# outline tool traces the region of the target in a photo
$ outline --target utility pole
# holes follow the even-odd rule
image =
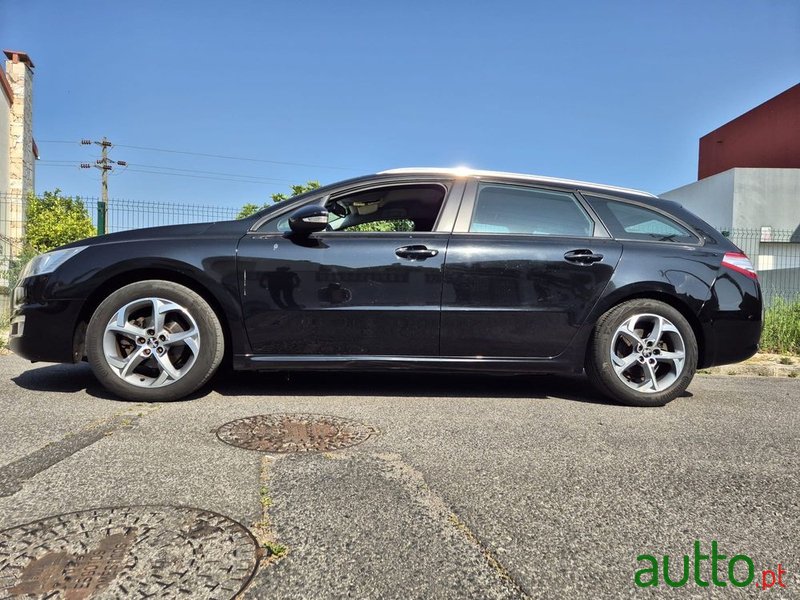
[[[108,150],[114,145],[104,136],[101,141],[94,141],[86,139],[81,140],[81,145],[88,145],[95,144],[101,147],[102,158],[95,161],[95,164],[87,163],[81,163],[81,168],[89,168],[94,167],[101,170],[101,199],[98,203],[97,210],[98,235],[102,235],[106,233],[108,218],[108,173],[113,170],[114,165],[127,166],[126,161],[115,161],[108,158]]]

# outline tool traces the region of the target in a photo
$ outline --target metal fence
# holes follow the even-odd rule
[[[762,227],[757,229],[735,229],[722,232],[749,256],[758,271],[765,299],[769,305],[776,296],[789,300],[800,300],[800,228],[793,230],[780,230],[769,227]],[[119,199],[111,200],[105,208],[97,198],[83,197],[77,199],[84,205],[96,231],[115,232],[145,227],[235,219],[238,213],[237,208],[212,205],[186,204]],[[15,269],[19,268],[19,258],[25,248],[25,217],[27,201],[19,196],[0,194],[0,311]]]
[[[754,229],[733,229],[729,231],[722,230],[722,233],[747,254],[757,271],[766,303],[769,306],[775,298],[779,297],[791,301],[800,301],[800,227],[793,229],[778,229],[767,226]]]
[[[147,227],[215,221],[235,219],[240,210],[236,208],[213,205],[189,204],[119,199],[110,200],[106,206],[96,197],[72,197],[83,205],[94,229],[98,234],[116,232]],[[27,198],[7,193],[0,195],[0,315],[5,314],[8,303],[8,289],[19,270],[26,253],[26,216]]]

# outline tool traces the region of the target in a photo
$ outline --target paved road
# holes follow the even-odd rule
[[[617,598],[664,593],[665,586],[643,590],[632,583],[639,553],[679,557],[690,552],[694,540],[719,542],[721,552],[751,556],[757,570],[784,564],[786,590],[770,589],[770,598],[800,596],[800,381],[792,379],[698,377],[686,395],[663,409],[632,409],[608,404],[595,395],[583,378],[320,374],[293,376],[242,374],[217,379],[211,388],[190,401],[153,406],[110,399],[85,366],[31,365],[11,355],[0,358],[0,529],[59,513],[104,506],[147,504],[185,505],[216,511],[251,526],[261,519],[260,487],[266,483],[272,504],[268,512],[273,533],[289,552],[281,561],[263,563],[246,596],[278,598]],[[276,412],[330,414],[374,426],[381,432],[361,445],[332,453],[267,457],[221,443],[214,434],[218,426],[239,417]],[[690,582],[680,597],[741,597],[761,594],[756,588],[700,588]]]

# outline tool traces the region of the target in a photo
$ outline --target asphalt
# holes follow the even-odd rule
[[[669,595],[684,597],[755,597],[765,593],[754,587],[700,587],[692,582],[678,590],[636,587],[634,576],[640,554],[669,555],[677,566],[698,539],[707,552],[713,539],[726,555],[746,554],[758,571],[783,565],[785,587],[768,591],[772,598],[800,597],[800,379],[697,376],[687,394],[662,409],[636,409],[613,405],[594,393],[584,378],[325,373],[283,375],[246,373],[220,377],[189,401],[151,405],[114,400],[97,384],[87,366],[32,365],[12,355],[0,359],[0,530],[52,515],[100,507],[151,504],[187,506],[214,511],[255,529],[264,519],[262,500],[267,493],[270,536],[289,550],[283,558],[264,560],[244,596],[254,598],[609,598]],[[222,443],[214,433],[224,423],[251,415],[286,412],[335,415],[377,428],[378,433],[355,447],[328,453],[268,457]]]

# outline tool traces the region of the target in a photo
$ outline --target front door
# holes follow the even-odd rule
[[[237,259],[245,323],[252,349],[255,354],[284,355],[438,356],[439,350],[439,323],[443,267],[446,255],[449,231],[435,231],[438,217],[450,188],[445,184],[417,187],[407,185],[368,190],[328,200],[332,217],[331,230],[302,237],[287,234],[279,223],[248,234],[240,241]]]

